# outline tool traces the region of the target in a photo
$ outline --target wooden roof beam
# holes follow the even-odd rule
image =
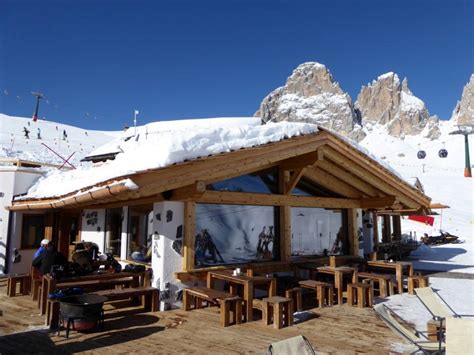
[[[364,198],[360,200],[360,207],[364,209],[378,209],[392,207],[397,201],[397,197],[395,196],[384,196],[386,197],[372,198]]]
[[[184,187],[172,190],[169,200],[176,201],[188,201],[201,197],[206,190],[206,183],[203,181],[196,181],[194,184],[188,185]],[[167,197],[166,193],[163,194]]]
[[[323,160],[323,152],[321,148],[316,149],[318,150],[297,157],[285,160],[280,163],[280,168],[284,170],[292,171],[296,171],[313,165],[318,161]]]
[[[322,161],[318,162],[318,167],[327,172],[332,174],[336,176],[343,181],[358,190],[365,195],[372,197],[377,197],[383,194],[378,190],[368,183],[361,179],[355,175],[327,160]]]
[[[325,152],[325,156],[336,164],[342,167],[346,170],[357,176],[371,185],[382,191],[388,195],[397,196],[398,200],[406,206],[410,208],[416,208],[420,204],[407,196],[402,192],[397,189],[392,185],[386,182],[382,179],[374,175],[370,172],[368,168],[364,168],[359,165],[346,157],[342,154],[336,151],[328,148]]]
[[[327,208],[360,208],[360,201],[357,199],[333,198],[317,197],[299,196],[295,195],[269,194],[236,192],[222,191],[212,191],[208,190],[200,197],[195,201],[201,203],[229,204],[248,205],[273,206],[287,206],[304,207]]]
[[[359,199],[362,197],[362,194],[351,186],[325,171],[321,170],[316,167],[313,167],[306,169],[304,176],[313,181],[317,184],[337,194],[348,198]]]
[[[366,166],[368,167],[364,170],[370,171],[370,175],[383,181],[390,186],[396,186],[399,195],[401,193],[411,200],[418,204],[429,206],[431,199],[413,186],[400,178],[376,161],[367,161],[367,156],[354,148],[345,144],[340,144],[342,143],[340,139],[333,136],[328,136],[328,151],[332,152],[336,152],[347,159],[351,161],[353,165]],[[393,193],[388,193],[389,195],[393,195]]]

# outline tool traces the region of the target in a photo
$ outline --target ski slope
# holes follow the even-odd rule
[[[459,135],[448,135],[459,128],[451,121],[440,121],[441,136],[434,140],[423,138],[423,133],[417,136],[406,136],[403,140],[388,135],[385,126],[370,126],[364,128],[368,134],[360,144],[376,156],[387,162],[407,180],[417,177],[423,185],[426,195],[432,198],[432,202],[438,202],[450,206],[450,208],[436,211],[441,214],[435,217],[434,227],[406,219],[402,219],[402,231],[407,234],[416,232],[418,239],[425,233],[432,235],[439,235],[439,230],[443,229],[463,240],[463,244],[451,244],[434,247],[423,246],[411,255],[419,259],[415,264],[415,268],[426,270],[441,270],[474,273],[474,180],[463,176],[465,163],[464,137]],[[417,153],[419,149],[426,151],[426,159],[417,159]],[[438,151],[443,148],[448,151],[448,155],[445,159],[438,156]],[[470,137],[471,157],[474,157],[472,135]]]
[[[63,160],[57,156],[42,144],[42,142],[62,156],[66,158],[74,154],[69,161],[76,166],[82,158],[93,150],[115,138],[121,132],[84,130],[80,128],[51,121],[39,120],[35,122],[30,118],[18,117],[10,116],[0,113],[0,159],[5,158],[12,158],[47,163],[63,164]],[[25,138],[24,128],[30,131],[29,135],[29,139]],[[41,139],[38,139],[38,127],[40,130]],[[62,138],[65,130],[67,137]]]

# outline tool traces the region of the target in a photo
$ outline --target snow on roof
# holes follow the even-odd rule
[[[96,150],[93,154],[104,154],[118,148],[120,152],[114,160],[108,161],[99,166],[81,166],[74,170],[63,172],[55,170],[50,172],[29,189],[28,193],[19,199],[34,199],[61,196],[102,182],[149,169],[161,168],[183,161],[243,148],[261,145],[282,140],[288,138],[318,132],[317,126],[312,124],[287,122],[269,123],[260,126],[260,118],[251,118],[224,118],[178,121],[166,121],[151,123],[137,128],[137,135],[132,135],[134,128],[129,129],[117,139]]]

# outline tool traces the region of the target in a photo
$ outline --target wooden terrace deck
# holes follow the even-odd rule
[[[335,354],[355,354],[372,353],[387,354],[401,349],[410,350],[408,345],[376,317],[372,309],[360,309],[344,305],[306,311],[313,314],[315,318],[298,323],[291,327],[277,330],[270,326],[265,326],[259,321],[224,328],[220,326],[219,317],[217,308],[200,309],[187,312],[180,310],[151,313],[140,313],[140,309],[126,308],[116,309],[110,304],[106,305],[105,331],[87,334],[73,331],[68,339],[59,337],[44,328],[44,320],[29,296],[6,297],[5,281],[1,279],[0,284],[0,354],[23,353],[42,353],[53,354],[76,353],[100,354],[113,353],[149,353],[172,354],[181,353],[192,354],[239,354],[243,353],[266,354],[270,343],[301,334],[305,335],[319,352]]]

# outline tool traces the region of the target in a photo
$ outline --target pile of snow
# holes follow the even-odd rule
[[[102,154],[111,149],[118,149],[121,153],[116,156],[115,160],[108,161],[99,166],[80,167],[66,172],[52,171],[38,181],[28,192],[24,199],[59,196],[112,179],[146,170],[159,168],[183,161],[234,150],[261,145],[282,140],[288,138],[317,132],[317,126],[311,124],[282,122],[260,125],[260,120],[256,118],[215,118],[202,121],[196,120],[191,121],[195,125],[191,127],[182,121],[159,122],[137,127],[136,135],[130,136],[130,131],[107,145],[106,149],[100,149],[94,154]]]
[[[62,164],[64,161],[42,144],[45,144],[60,155],[66,158],[75,153],[69,161],[75,165],[86,155],[93,150],[115,138],[120,132],[87,130],[72,126],[50,121],[42,120],[41,119],[35,122],[30,118],[10,116],[0,113],[0,158],[7,158],[27,160],[37,162],[57,164]],[[29,130],[29,138],[26,138],[24,129]],[[41,140],[38,137],[38,132],[40,135]]]

